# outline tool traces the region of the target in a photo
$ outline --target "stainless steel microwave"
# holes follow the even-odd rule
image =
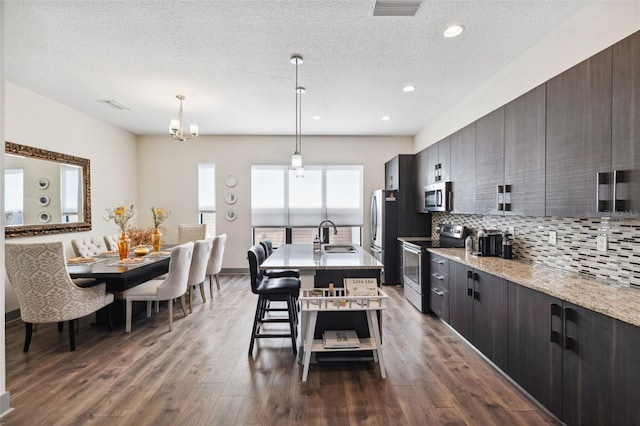
[[[429,212],[450,211],[452,210],[452,206],[453,196],[451,188],[452,188],[451,182],[440,182],[435,184],[424,186],[424,210]]]

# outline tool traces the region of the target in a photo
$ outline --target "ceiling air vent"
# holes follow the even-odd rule
[[[104,100],[98,100],[98,102],[118,110],[129,110],[132,109],[114,100],[106,99]]]
[[[422,2],[421,1],[401,0],[376,0],[373,12],[373,16],[416,16]]]

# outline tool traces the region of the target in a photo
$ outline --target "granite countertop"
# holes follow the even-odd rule
[[[611,317],[631,324],[640,327],[640,291],[632,288],[613,285],[601,280],[588,278],[576,273],[546,266],[518,260],[506,260],[496,257],[483,257],[473,256],[463,249],[457,248],[428,248],[430,252],[524,286],[533,289]]]
[[[357,251],[353,253],[314,253],[312,244],[281,244],[260,266],[261,269],[288,269],[311,270],[336,270],[340,269],[344,270],[365,269],[383,269],[383,264],[378,261],[361,247],[357,245],[352,245]]]
[[[432,241],[432,239],[429,235],[429,237],[423,237],[416,236],[412,237],[397,237],[397,240],[401,242],[407,241],[405,242],[420,241]]]

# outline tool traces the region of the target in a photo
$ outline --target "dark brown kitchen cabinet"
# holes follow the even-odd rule
[[[498,188],[504,188],[504,109],[500,108],[476,120],[475,153],[475,214],[502,214],[504,202],[499,203]]]
[[[398,236],[420,236],[430,234],[430,225],[423,216],[415,213],[416,197],[415,164],[416,160],[414,155],[404,154],[400,154],[385,163],[385,181],[388,189],[398,190],[398,211],[401,216],[398,221]]]
[[[522,286],[508,282],[508,367],[506,372],[525,390],[568,425],[592,424],[597,425],[627,425],[640,423],[640,388],[637,383],[640,378],[640,329],[632,325]]]
[[[545,216],[545,119],[546,85],[542,84],[504,106],[504,183],[503,192],[504,202],[502,206],[505,215]]]
[[[611,166],[611,107],[612,49],[608,48],[555,77],[547,82],[546,121],[546,161],[545,210],[547,216],[576,217],[590,217],[603,215],[598,210],[599,199],[606,199],[605,188],[598,184],[599,173],[608,172]]]
[[[451,213],[471,214],[475,214],[475,201],[476,157],[475,141],[476,123],[474,122],[457,131],[450,136],[450,178],[452,185],[453,200]]]
[[[450,262],[449,269],[450,304],[449,309],[450,324],[455,329],[500,368],[505,371],[507,367],[507,282],[500,278],[455,262]]]
[[[416,183],[415,188],[416,200],[415,204],[417,212],[426,212],[424,200],[425,195],[424,188],[428,183],[429,164],[428,157],[428,148],[426,148],[415,155],[415,181]]]
[[[429,253],[430,261],[430,307],[432,312],[446,322],[450,322],[449,311],[449,294],[450,290],[449,281],[449,260],[433,253]]]
[[[450,180],[450,137],[447,137],[442,140],[426,148],[427,150],[427,159],[428,163],[427,168],[427,184],[432,184],[442,182],[446,182]]]
[[[616,44],[612,48],[613,61],[612,92],[612,173],[610,177],[611,199],[615,201],[609,205],[613,215],[621,215],[627,217],[640,217],[640,31]]]

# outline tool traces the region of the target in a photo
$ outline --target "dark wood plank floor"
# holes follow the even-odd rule
[[[7,389],[11,392],[11,405],[15,410],[0,420],[1,425],[54,424],[199,425],[275,425],[297,424],[314,425],[511,425],[556,424],[555,420],[544,413],[490,367],[439,320],[419,313],[403,299],[402,288],[384,287],[390,298],[389,308],[384,313],[384,354],[387,365],[387,380],[380,379],[378,367],[371,362],[325,362],[311,366],[308,382],[301,383],[302,368],[296,361],[286,338],[261,340],[253,357],[246,356],[256,299],[250,291],[247,275],[223,276],[220,290],[214,290],[214,298],[203,304],[196,293],[194,313],[185,318],[176,306],[174,330],[169,333],[166,305],[150,319],[141,316],[134,322],[132,333],[126,335],[121,328],[111,332],[90,326],[90,319],[82,320],[77,335],[77,350],[69,353],[67,332],[59,335],[55,324],[42,324],[35,333],[30,351],[23,355],[24,325],[19,321],[6,326]]]

